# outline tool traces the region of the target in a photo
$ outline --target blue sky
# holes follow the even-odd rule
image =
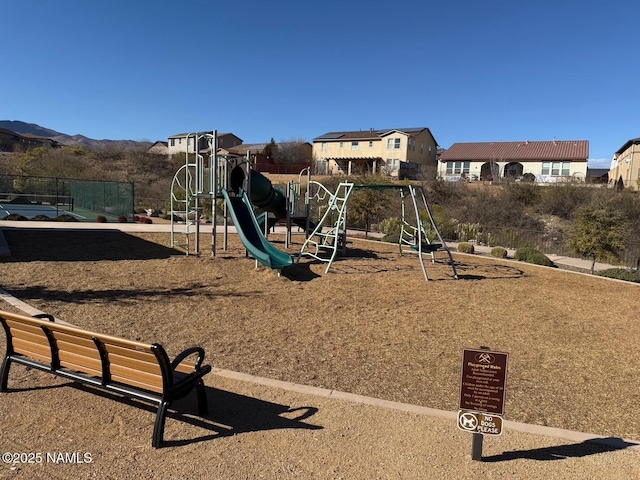
[[[3,3],[0,120],[21,120],[71,135],[80,134],[97,139],[164,140],[177,133],[214,130],[235,133],[247,143],[313,138],[330,131],[414,127],[429,127],[440,146],[447,148],[457,142],[541,140],[590,140],[590,166],[607,166],[614,152],[630,139],[640,137],[640,61],[640,37],[633,21],[640,13],[639,3],[631,0],[453,0],[339,1],[261,0],[222,2],[215,0],[104,0],[22,0]]]

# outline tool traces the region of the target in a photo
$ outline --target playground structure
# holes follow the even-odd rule
[[[312,181],[309,167],[301,171],[297,181],[289,181],[285,192],[273,186],[270,180],[252,168],[250,153],[245,157],[218,155],[217,131],[188,134],[187,146],[191,138],[196,146],[205,143],[210,154],[207,162],[197,147],[191,159],[187,151],[184,165],[175,173],[171,191],[171,246],[181,248],[188,254],[200,255],[200,227],[205,207],[211,202],[212,243],[211,248],[212,257],[217,253],[217,228],[223,227],[223,250],[227,249],[230,217],[245,248],[257,263],[279,271],[295,263],[291,255],[276,248],[267,238],[268,233],[275,224],[284,222],[286,226],[285,248],[290,248],[292,231],[295,226],[303,230],[306,238],[295,262],[306,256],[327,264],[325,274],[329,271],[338,254],[345,254],[347,242],[347,213],[348,201],[353,191],[360,189],[397,190],[402,198],[402,215],[399,239],[399,252],[401,256],[408,252],[417,253],[425,280],[429,280],[423,256],[428,255],[435,264],[435,251],[445,251],[455,279],[458,278],[453,258],[437,227],[423,188],[411,185],[383,184],[356,184],[352,182],[341,182],[334,193],[318,182]],[[310,206],[312,201],[323,205],[324,211],[315,225],[310,219]],[[222,200],[222,224],[218,225],[217,200]],[[306,179],[306,192],[302,192],[303,177]],[[405,204],[411,198],[411,211]],[[421,207],[427,218],[423,219],[420,212]],[[256,215],[254,207],[262,212]],[[410,219],[409,210],[415,217]]]
[[[279,271],[293,263],[292,257],[273,246],[266,238],[269,227],[279,221],[287,221],[287,248],[291,238],[291,230],[295,224],[308,230],[308,210],[300,209],[300,185],[293,181],[289,182],[286,194],[272,186],[270,180],[251,168],[250,152],[244,157],[217,154],[217,132],[187,134],[187,145],[193,144],[197,146],[205,144],[210,155],[206,160],[197,147],[191,158],[188,151],[185,156],[185,164],[175,173],[171,190],[171,246],[183,249],[187,255],[200,255],[200,227],[207,203],[211,203],[212,243],[211,252],[214,257],[217,252],[217,229],[223,227],[223,250],[228,249],[229,217],[233,220],[234,226],[249,254],[259,263]],[[222,200],[223,220],[219,226],[217,200]],[[263,210],[256,218],[253,206]]]
[[[318,182],[310,181],[308,196],[327,203],[323,216],[305,241],[297,258],[298,263],[303,255],[328,264],[324,273],[328,273],[339,252],[346,254],[347,236],[347,211],[348,201],[353,191],[360,189],[391,190],[399,191],[402,199],[402,208],[401,229],[399,237],[399,251],[401,256],[408,251],[417,252],[425,281],[429,280],[423,254],[430,255],[432,263],[435,263],[435,252],[441,250],[445,251],[455,279],[459,278],[452,255],[437,227],[423,187],[417,187],[410,184],[404,185],[370,184],[357,184],[350,182],[340,182],[334,194]],[[412,202],[415,223],[410,223],[405,201],[410,198]],[[420,201],[428,218],[428,227],[421,216],[419,205]],[[316,192],[311,194],[312,187]],[[324,231],[325,224],[329,229]]]

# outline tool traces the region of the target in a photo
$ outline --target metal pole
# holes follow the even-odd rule
[[[472,455],[472,460],[477,461],[482,461],[482,456],[483,440],[484,436],[480,433],[473,433],[472,446],[472,450],[471,457]]]
[[[217,130],[212,131],[213,137],[209,164],[211,170],[213,168],[213,184],[212,189],[210,185],[212,200],[212,256],[216,256],[216,249],[217,243],[216,239],[217,227],[217,210],[216,206],[218,195],[218,185],[219,179],[217,149]]]

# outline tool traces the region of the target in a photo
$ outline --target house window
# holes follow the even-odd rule
[[[388,158],[386,161],[386,168],[391,172],[397,171],[399,167],[399,161],[401,161],[397,158],[393,159]]]
[[[387,149],[400,149],[401,147],[401,139],[399,138],[389,138],[387,142]]]
[[[567,161],[563,162],[559,162],[543,162],[542,167],[541,174],[544,175],[561,176],[570,176],[570,164],[572,163]]]
[[[358,150],[359,148],[359,142],[357,141],[352,141],[351,144],[351,150]]]
[[[459,161],[453,162],[451,161],[446,163],[446,174],[450,175],[455,174],[459,175],[463,173],[468,175],[470,172],[470,162],[468,161],[463,162]]]
[[[340,173],[347,173],[348,171],[348,161],[344,161],[340,160],[341,161],[336,161],[337,167]]]
[[[544,162],[542,163],[542,167],[541,174],[544,175],[549,175],[550,171],[550,162]]]
[[[339,145],[339,146],[342,150],[343,146],[343,142],[340,142]]]
[[[373,148],[373,141],[369,141],[369,148]]]
[[[172,138],[170,142],[170,146],[173,146],[171,147],[175,146],[175,139]]]
[[[321,145],[321,151],[323,152],[327,152],[327,144],[326,142],[322,142]]]

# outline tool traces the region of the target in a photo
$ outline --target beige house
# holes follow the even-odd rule
[[[449,181],[468,180],[496,180],[507,177],[516,178],[529,177],[540,183],[553,183],[573,181],[585,182],[589,152],[589,142],[585,140],[569,141],[555,140],[551,141],[491,142],[455,143],[438,158],[438,177]]]
[[[164,141],[156,141],[152,146],[147,149],[147,153],[161,155],[169,155],[169,153],[168,142]]]
[[[168,154],[171,155],[178,153],[195,153],[195,133],[183,133],[168,137]],[[227,149],[242,144],[242,139],[231,133],[218,133],[218,147],[220,148]],[[205,138],[201,138],[198,146],[197,151],[201,153],[208,153],[208,145]]]
[[[313,156],[316,172],[323,174],[344,174],[348,175],[364,173],[382,173],[397,177],[403,175],[403,171],[417,171],[420,166],[436,166],[437,142],[428,128],[419,127],[404,129],[376,130],[330,132],[313,139]]]
[[[619,188],[632,188],[635,190],[639,190],[640,170],[640,138],[636,138],[628,141],[615,153],[611,163],[609,174],[609,182],[610,186],[615,186]]]

